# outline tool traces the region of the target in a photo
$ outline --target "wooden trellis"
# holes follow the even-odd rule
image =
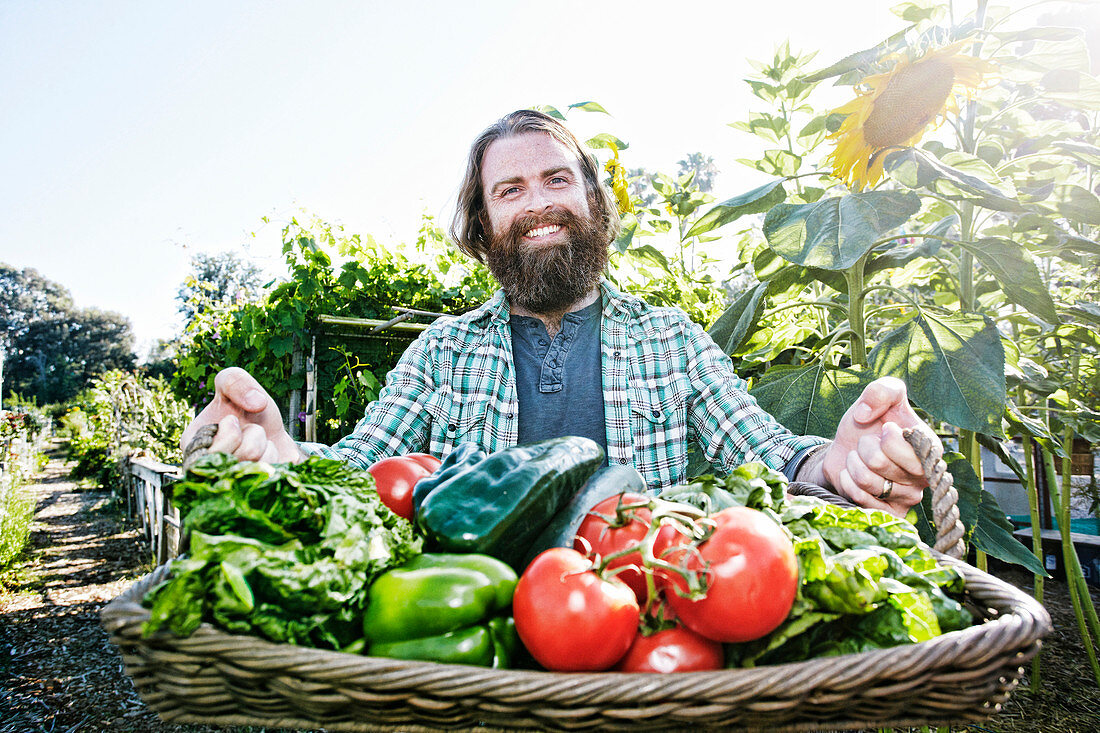
[[[317,441],[316,407],[318,398],[317,345],[318,337],[362,336],[395,337],[411,343],[429,324],[407,322],[414,316],[440,317],[444,314],[400,307],[394,307],[399,314],[390,320],[324,315],[318,317],[316,331],[305,333],[293,352],[292,361],[293,374],[304,373],[305,389],[290,393],[286,413],[286,426],[291,437],[297,440]],[[304,420],[299,419],[299,414],[304,414]],[[308,353],[305,347],[308,343]]]

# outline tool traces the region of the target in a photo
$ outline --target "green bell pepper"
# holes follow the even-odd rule
[[[567,436],[509,448],[487,455],[466,443],[457,447],[433,476],[419,482],[415,488],[416,522],[432,547],[447,552],[486,554],[503,560],[519,572],[523,569],[526,556],[533,543],[543,530],[601,465],[605,454],[599,445],[588,438]]]
[[[383,574],[371,585],[363,622],[367,655],[503,668],[508,666],[516,643],[514,624],[508,613],[517,579],[516,573],[505,563],[486,555],[429,553],[418,556],[408,563]]]

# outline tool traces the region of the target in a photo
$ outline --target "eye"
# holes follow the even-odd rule
[[[501,197],[508,197],[518,192],[519,188],[516,186],[510,186],[498,192]]]
[[[567,184],[569,183],[568,179],[562,176],[555,176],[551,178],[549,182],[556,185]]]

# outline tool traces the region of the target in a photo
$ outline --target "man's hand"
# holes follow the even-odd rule
[[[908,403],[905,384],[897,378],[883,377],[869,384],[855,403],[847,410],[838,427],[835,439],[819,460],[806,467],[807,479],[830,487],[860,506],[886,511],[903,517],[910,507],[920,502],[924,490],[928,483],[916,453],[902,435],[902,428],[912,428],[931,433],[931,429],[917,416]]]
[[[229,453],[241,460],[272,462],[301,462],[306,457],[284,428],[279,409],[274,401],[251,375],[242,369],[231,367],[218,372],[214,382],[215,394],[213,399],[184,431],[181,444],[185,450],[200,426],[216,422],[219,429],[208,451]]]

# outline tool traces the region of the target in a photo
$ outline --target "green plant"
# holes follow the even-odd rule
[[[287,405],[290,393],[304,387],[304,371],[293,363],[293,355],[311,350],[307,334],[316,334],[319,315],[390,319],[395,306],[439,313],[460,313],[487,299],[495,289],[485,269],[465,262],[446,244],[445,236],[430,217],[425,217],[413,248],[383,246],[368,235],[348,234],[341,228],[311,216],[303,221],[292,219],[283,229],[283,252],[287,268],[287,279],[269,285],[257,301],[199,309],[185,328],[172,384],[176,394],[198,406],[210,399],[214,375],[225,366],[239,366],[252,373],[280,404]],[[407,345],[408,339],[353,339],[319,335],[315,351],[320,382],[317,409],[318,440],[330,442],[349,432]]]
[[[120,371],[111,371],[96,377],[88,389],[78,395],[60,421],[68,437],[67,450],[69,457],[77,462],[72,472],[74,477],[90,479],[98,486],[117,486],[121,480],[126,460],[132,457],[145,456],[167,463],[178,462],[181,457],[179,444],[183,429],[191,419],[189,406],[172,395],[167,383],[160,377],[147,377]]]
[[[1037,440],[1051,456],[1065,456],[1064,441],[1098,426],[1095,404],[1080,398],[1096,385],[1099,313],[1094,304],[1100,210],[1095,169],[1100,159],[1094,136],[1100,109],[1100,82],[1090,72],[1082,33],[1063,27],[1012,28],[1013,13],[978,2],[974,14],[962,19],[943,5],[904,3],[898,11],[912,25],[879,44],[813,74],[802,73],[803,60],[782,49],[752,85],[759,97],[789,100],[777,114],[749,120],[750,132],[790,142],[791,119],[813,86],[826,79],[859,86],[851,103],[815,118],[802,130],[825,134],[835,145],[828,159],[786,148],[755,163],[778,178],[711,209],[694,231],[701,233],[764,210],[763,241],[752,260],[758,279],[710,331],[734,355],[785,361],[754,379],[753,395],[794,431],[831,435],[842,413],[869,380],[887,374],[905,379],[913,402],[957,440],[959,453],[947,456],[970,540],[978,549],[1045,575],[1042,565],[1010,535],[1011,526],[991,495],[982,490],[980,445],[1004,456],[1005,431]],[[825,296],[805,302],[800,291],[810,287]],[[816,180],[811,199],[804,196],[803,178]],[[938,116],[946,123],[939,134],[926,129]],[[937,18],[953,18],[952,25],[936,25]],[[794,314],[799,327],[783,329]],[[1080,596],[1083,579],[1070,582]]]
[[[1034,110],[1042,104],[1092,104],[1088,95],[1059,95],[1047,89],[1025,92],[1037,72],[1013,79],[1006,70],[1024,67],[1058,72],[1090,85],[1071,55],[1020,53],[1022,44],[1068,43],[1065,28],[1013,33],[980,12],[965,25],[945,28],[931,24],[935,13],[913,13],[910,29],[813,75],[804,73],[807,60],[782,49],[751,83],[755,94],[778,108],[779,114],[756,115],[742,127],[784,146],[767,151],[753,166],[779,178],[710,209],[692,231],[702,234],[752,213],[766,212],[762,241],[751,259],[759,282],[741,296],[710,331],[730,354],[747,357],[750,367],[773,361],[766,374],[756,377],[753,391],[762,405],[795,431],[830,436],[844,410],[874,376],[893,375],[906,379],[912,400],[935,421],[957,429],[963,459],[951,462],[972,540],[980,549],[1043,572],[1037,561],[1011,538],[1009,525],[992,498],[981,490],[977,441],[994,442],[1003,436],[1003,425],[1020,422],[1007,404],[1005,373],[1019,358],[1006,330],[1013,320],[1049,326],[1063,322],[1070,310],[1051,299],[1035,256],[1074,258],[1097,245],[1073,230],[1096,204],[1096,196],[1080,185],[1064,192],[1059,176],[1083,176],[1084,168],[1067,164],[1065,150],[1078,150],[1081,135],[1049,119],[1040,133],[1004,112]],[[905,73],[944,74],[949,78],[938,107],[955,136],[926,140],[921,148],[906,146],[922,129],[905,128],[897,141],[885,141],[865,109]],[[818,82],[838,76],[840,83],[866,83],[862,113],[853,102],[837,114],[814,114],[806,101]],[[964,67],[1003,75],[998,86],[987,85],[952,109],[950,85],[964,77]],[[823,135],[843,144],[846,120],[863,120],[864,150],[836,147],[830,168],[817,151]],[[838,157],[869,156],[842,166]],[[877,165],[890,178],[880,184]],[[851,189],[837,177],[851,175]],[[799,128],[798,113],[810,118]]]
[[[28,540],[35,507],[34,495],[27,488],[27,477],[34,468],[38,466],[41,455],[37,449],[38,439],[48,423],[43,413],[32,406],[23,405],[20,411],[0,411],[0,572],[5,571],[22,552]]]
[[[28,540],[35,507],[34,497],[13,472],[0,473],[0,572],[4,572],[22,552]]]

